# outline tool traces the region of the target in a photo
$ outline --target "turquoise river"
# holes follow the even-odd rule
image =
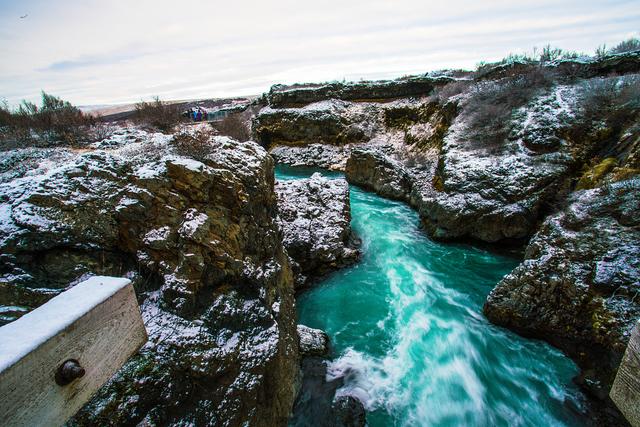
[[[328,378],[345,375],[345,383],[336,393],[356,396],[366,405],[368,426],[527,426],[582,425],[574,410],[583,406],[581,394],[571,380],[579,371],[572,361],[546,343],[526,339],[489,323],[481,312],[485,298],[494,285],[518,264],[518,259],[494,254],[471,246],[435,243],[422,232],[417,213],[404,204],[387,200],[351,185],[352,228],[362,242],[362,258],[357,264],[332,274],[297,298],[299,323],[326,331],[332,341],[332,359],[328,364]],[[309,175],[313,170],[277,166],[276,179],[298,179]],[[323,172],[326,177],[342,176],[335,173]]]

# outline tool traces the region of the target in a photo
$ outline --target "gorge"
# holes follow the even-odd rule
[[[87,277],[98,274],[131,278],[150,339],[71,421],[68,425],[201,425],[234,426],[372,425],[625,425],[625,421],[607,395],[632,331],[640,316],[640,50],[588,59],[572,58],[538,62],[510,61],[483,65],[474,71],[447,70],[387,81],[276,85],[234,117],[250,127],[252,141],[231,138],[203,123],[182,123],[163,133],[146,124],[115,123],[111,135],[83,145],[14,146],[3,151],[0,160],[0,322],[8,323]]]

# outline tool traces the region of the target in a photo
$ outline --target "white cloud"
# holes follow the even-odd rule
[[[479,60],[496,60],[510,52],[526,50],[549,43],[568,49],[592,52],[599,43],[611,44],[636,33],[640,25],[640,11],[635,0],[609,1],[577,1],[528,0],[517,2],[501,0],[484,1],[452,0],[448,2],[416,0],[388,1],[384,0],[303,2],[286,0],[230,2],[116,1],[110,2],[61,0],[54,2],[35,0],[0,6],[0,43],[3,59],[0,69],[0,96],[14,103],[23,98],[35,99],[41,88],[78,104],[128,102],[157,94],[165,98],[212,97],[259,93],[274,83],[283,82],[392,77],[447,67],[473,67]],[[18,19],[24,13],[30,14],[26,19]]]

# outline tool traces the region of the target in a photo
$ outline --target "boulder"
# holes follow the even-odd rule
[[[359,253],[355,247],[350,225],[351,217],[349,195],[349,186],[344,179],[327,179],[316,173],[311,178],[292,181],[277,181],[275,188],[278,199],[279,221],[284,237],[284,245],[292,261],[298,287],[309,283],[309,281],[356,261]]]
[[[368,148],[354,149],[346,163],[346,179],[351,183],[376,192],[380,195],[391,199],[409,202],[411,194],[413,181],[402,164],[381,152],[377,150]]]
[[[338,427],[362,427],[366,426],[366,412],[363,403],[355,397],[347,395],[338,396],[334,399],[332,407],[334,412],[336,421],[335,426]]]
[[[251,425],[264,426],[285,425],[294,400],[299,369],[293,278],[276,220],[277,212],[272,159],[257,143],[238,143],[224,138],[213,141],[207,155],[197,160],[176,155],[170,145],[149,141],[129,144],[121,148],[78,155],[39,173],[27,173],[0,185],[0,305],[32,308],[88,275],[101,274],[132,277],[150,341],[95,395],[92,401],[71,420],[70,425]]]
[[[315,329],[302,325],[297,325],[297,331],[299,338],[300,355],[303,357],[308,356],[327,356],[329,352],[329,338],[325,332],[319,329]]]

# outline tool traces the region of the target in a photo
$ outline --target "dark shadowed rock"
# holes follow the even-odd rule
[[[297,285],[302,286],[312,279],[354,262],[358,257],[358,252],[353,243],[350,224],[351,219],[348,183],[341,179],[327,179],[315,173],[311,178],[292,181],[278,181],[275,187],[278,200],[279,220],[284,236],[284,245],[293,262]]]
[[[357,149],[352,151],[351,155],[347,161],[345,173],[348,181],[353,184],[372,190],[384,197],[404,201],[409,201],[412,188],[412,179],[405,169],[401,164],[382,153],[374,149]]]
[[[292,416],[289,423],[290,427],[361,427],[366,425],[366,415],[364,405],[354,397],[348,396],[336,396],[336,392],[343,384],[345,380],[341,377],[328,380],[327,371],[327,360],[317,357],[305,357],[302,361],[302,385],[295,404]]]
[[[363,403],[355,397],[346,395],[348,396],[339,396],[334,399],[332,407],[336,420],[335,427],[364,427],[366,424],[366,412]]]

